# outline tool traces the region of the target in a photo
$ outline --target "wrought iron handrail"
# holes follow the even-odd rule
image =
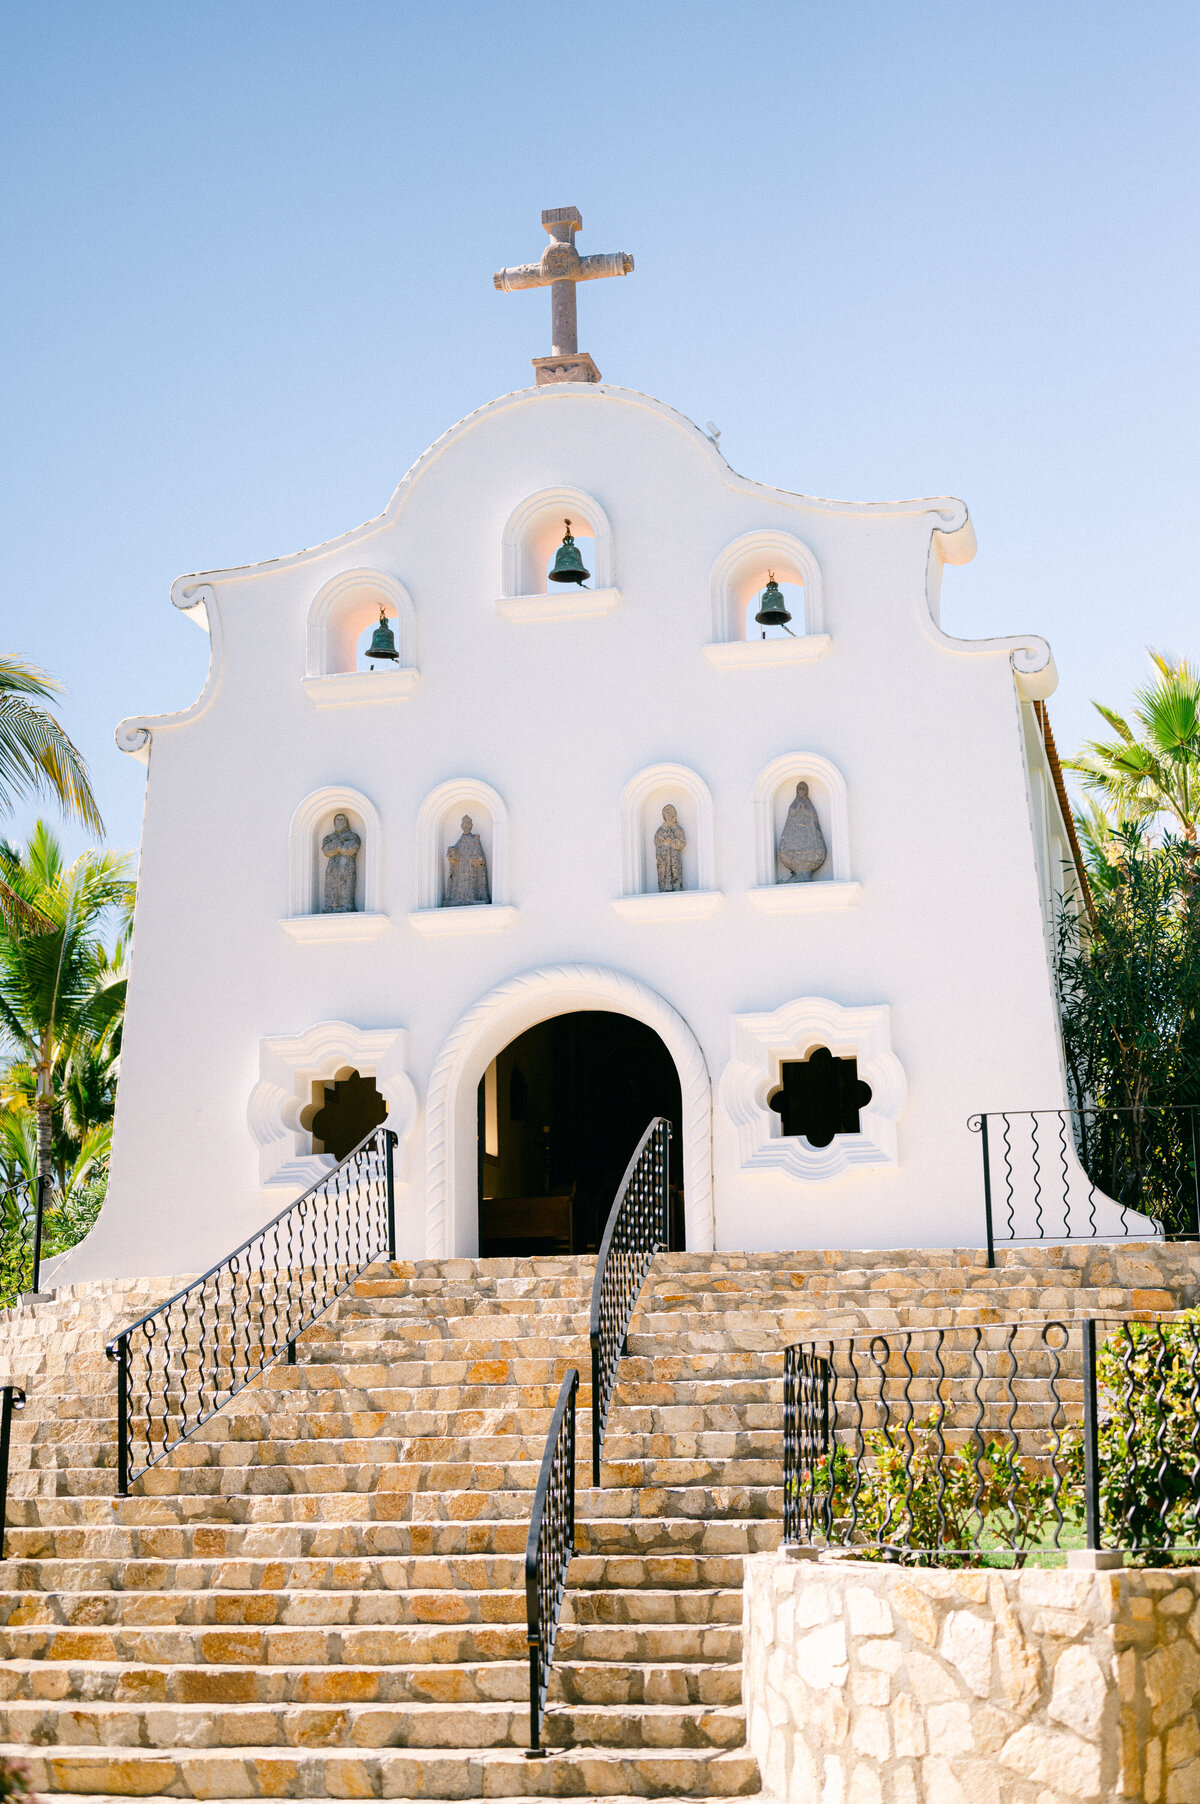
[[[995,1265],[995,1243],[1092,1240],[1101,1241],[1155,1237],[1196,1239],[1200,1230],[1200,1106],[1118,1107],[1091,1105],[1073,1108],[979,1113],[967,1125],[981,1136],[988,1266]]]
[[[393,1154],[397,1136],[378,1126],[334,1168],[211,1269],[121,1331],[104,1349],[117,1366],[117,1490],[124,1497],[133,1481],[162,1460],[263,1371],[285,1356],[294,1364],[296,1338],[313,1324],[376,1258],[396,1256]]]
[[[14,1409],[24,1409],[27,1395],[22,1387],[11,1382],[0,1387],[0,1561],[5,1557],[5,1536],[7,1520],[7,1500],[12,1416]]]
[[[574,1548],[576,1429],[576,1403],[579,1381],[578,1369],[570,1368],[563,1378],[547,1436],[536,1489],[526,1547],[525,1568],[530,1707],[530,1745],[526,1757],[544,1757],[540,1736],[568,1569]]]
[[[669,1246],[669,1145],[672,1128],[667,1118],[657,1117],[650,1123],[630,1161],[616,1196],[598,1253],[591,1298],[590,1323],[592,1394],[592,1485],[599,1488],[603,1440],[619,1361],[624,1350],[629,1322],[654,1256]]]
[[[1200,1319],[1187,1315],[1038,1320],[871,1332],[794,1344],[784,1351],[784,1541],[793,1544],[853,1547],[886,1558],[932,1562],[972,1560],[1006,1550],[1019,1565],[1031,1554],[1080,1546],[1144,1552],[1200,1547]]]
[[[0,1271],[0,1307],[12,1306],[21,1296],[37,1297],[40,1291],[43,1238],[46,1211],[50,1205],[50,1188],[45,1178],[33,1180],[22,1179],[6,1188],[0,1200],[3,1217],[0,1228],[3,1234],[3,1267]]]

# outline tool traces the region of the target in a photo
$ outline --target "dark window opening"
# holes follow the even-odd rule
[[[386,1119],[387,1105],[377,1088],[373,1077],[364,1077],[351,1070],[344,1078],[323,1084],[323,1102],[312,1111],[308,1122],[313,1138],[313,1151],[332,1155],[339,1161],[347,1156],[371,1131]]]
[[[816,1047],[804,1062],[781,1062],[780,1070],[781,1085],[768,1097],[768,1106],[780,1115],[782,1136],[804,1138],[816,1149],[829,1145],[836,1134],[856,1134],[860,1132],[860,1111],[871,1101],[871,1087],[858,1078],[856,1057],[836,1058],[827,1047]]]

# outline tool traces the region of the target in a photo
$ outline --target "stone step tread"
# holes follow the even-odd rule
[[[518,1660],[527,1671],[526,1632],[524,1618],[509,1624],[277,1626],[200,1625],[100,1626],[45,1625],[0,1629],[0,1657],[27,1660],[49,1671],[72,1661],[138,1666],[168,1663],[205,1666],[215,1671],[231,1666],[269,1669],[318,1663],[325,1667],[383,1667],[416,1663],[424,1667]],[[589,1661],[721,1663],[741,1659],[741,1619],[726,1623],[561,1624],[555,1661]]]
[[[756,1792],[761,1788],[757,1764],[745,1751],[569,1749],[549,1751],[545,1760],[529,1761],[519,1748],[482,1751],[468,1747],[415,1753],[405,1750],[320,1751],[302,1750],[241,1752],[232,1750],[175,1751],[85,1748],[61,1745],[36,1749],[0,1744],[0,1757],[27,1759],[34,1792],[71,1791],[122,1797],[160,1795],[210,1800],[217,1796],[443,1798],[601,1796],[661,1797],[675,1795],[728,1797]]]
[[[528,1662],[524,1657],[478,1662],[353,1665],[242,1666],[93,1660],[79,1665],[9,1657],[0,1673],[0,1703],[33,1700],[62,1704],[84,1697],[90,1705],[103,1702],[197,1704],[420,1702],[528,1702]],[[737,1704],[741,1702],[741,1665],[736,1662],[589,1660],[556,1660],[550,1679],[551,1698],[580,1697],[594,1703],[616,1702]]]
[[[272,1746],[299,1748],[352,1747],[375,1750],[402,1747],[425,1749],[528,1745],[529,1700],[476,1701],[466,1706],[442,1702],[262,1703],[22,1702],[0,1704],[0,1739],[37,1747],[55,1743],[104,1749],[227,1749]],[[568,1710],[548,1711],[543,1733],[547,1743],[634,1748],[728,1748],[743,1745],[746,1719],[739,1705],[621,1703],[575,1705]]]
[[[103,1524],[94,1526],[7,1528],[6,1547],[9,1562],[52,1559],[132,1560],[329,1558],[452,1557],[467,1555],[523,1555],[529,1523],[523,1519],[463,1523],[386,1523],[382,1522],[203,1524],[140,1527]],[[602,1553],[610,1555],[682,1552],[717,1555],[763,1550],[763,1523],[736,1517],[699,1524],[683,1518],[577,1518],[575,1550],[578,1555]]]
[[[477,1592],[520,1588],[524,1583],[524,1550],[520,1554],[388,1555],[357,1557],[286,1556],[269,1559],[230,1555],[222,1559],[114,1559],[96,1555],[77,1558],[44,1558],[34,1561],[7,1560],[0,1578],[5,1591],[49,1592],[112,1589],[133,1593],[169,1589],[188,1591],[304,1589],[309,1590],[392,1591],[418,1589]],[[741,1556],[640,1552],[576,1553],[568,1571],[568,1584],[574,1588],[645,1585],[683,1587],[739,1584],[742,1576]]]
[[[525,1622],[525,1591],[521,1590],[461,1591],[291,1591],[157,1592],[81,1591],[70,1593],[0,1591],[0,1627],[133,1625],[138,1626],[378,1626],[491,1624]],[[567,1591],[563,1606],[563,1621],[650,1624],[665,1622],[741,1621],[741,1586],[734,1587],[640,1588]]]

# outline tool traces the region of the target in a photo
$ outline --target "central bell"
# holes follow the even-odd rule
[[[785,626],[792,619],[773,573],[769,573],[766,587],[760,599],[760,608],[755,617],[756,622],[764,627],[770,625]]]
[[[379,624],[374,630],[366,655],[368,659],[376,659],[398,661],[399,657],[394,636],[385,612],[381,607]]]
[[[567,518],[564,523],[566,530],[563,540],[556,553],[553,567],[549,573],[549,580],[565,583],[583,584],[591,574],[584,566],[581,556],[570,530],[571,522]]]

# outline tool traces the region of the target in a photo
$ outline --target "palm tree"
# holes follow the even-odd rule
[[[1086,788],[1100,796],[1120,820],[1147,822],[1163,814],[1172,818],[1190,849],[1197,849],[1197,823],[1200,818],[1200,673],[1184,660],[1174,661],[1152,650],[1149,654],[1158,675],[1136,692],[1133,719],[1138,733],[1121,715],[1099,703],[1093,704],[1116,735],[1115,740],[1089,742],[1080,756],[1063,764],[1082,778]]]
[[[8,812],[16,800],[53,794],[66,812],[102,835],[104,830],[84,760],[53,714],[40,704],[63,692],[60,684],[37,667],[0,654],[0,811]],[[0,877],[0,917],[35,928],[39,926],[38,915],[5,878]]]
[[[72,1070],[87,1091],[86,1069],[113,1040],[126,995],[123,970],[112,965],[101,941],[101,930],[113,911],[127,919],[135,889],[125,856],[90,850],[65,865],[58,841],[43,822],[38,821],[24,850],[0,842],[0,878],[12,888],[25,910],[38,916],[42,924],[34,931],[20,921],[0,921],[0,1026],[17,1058],[13,1073],[23,1064],[33,1078],[37,1178],[49,1182],[54,1164],[54,1092],[56,1075],[69,1094]]]

